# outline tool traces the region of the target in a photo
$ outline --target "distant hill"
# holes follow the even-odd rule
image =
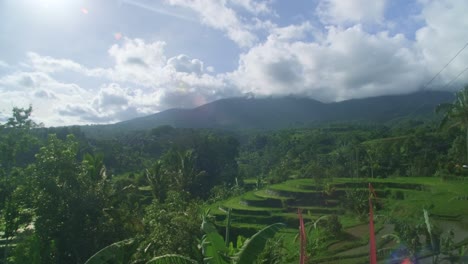
[[[83,126],[82,130],[91,137],[100,134],[123,132],[134,130],[143,130],[165,125],[182,128],[190,128],[237,129],[277,129],[312,126],[327,122],[362,122],[383,123],[402,118],[432,118],[434,114],[434,108],[440,103],[453,101],[454,95],[448,92],[432,91],[425,91],[403,95],[382,96],[362,99],[354,99],[340,102],[324,103],[309,98],[289,96],[285,97],[253,98],[230,98],[218,100],[192,109],[171,109],[147,116],[108,125]]]

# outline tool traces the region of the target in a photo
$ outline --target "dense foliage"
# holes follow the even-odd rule
[[[147,261],[164,254],[179,254],[201,262],[204,257],[199,249],[203,233],[200,229],[202,211],[205,204],[242,192],[242,180],[257,178],[257,189],[264,183],[277,183],[292,178],[312,178],[319,184],[332,177],[381,178],[400,176],[426,176],[447,177],[464,174],[462,167],[467,152],[464,130],[466,125],[441,130],[435,121],[426,122],[411,120],[385,125],[357,124],[332,124],[316,128],[275,131],[229,133],[218,131],[173,128],[166,126],[146,131],[132,132],[121,136],[96,139],[88,139],[78,127],[42,128],[29,119],[32,109],[13,108],[13,117],[0,127],[0,189],[1,227],[4,241],[1,250],[3,263],[82,263],[99,250],[118,241],[128,241],[122,244],[134,253],[125,257],[134,261]],[[309,241],[308,248],[317,255],[325,244],[342,237],[342,227],[336,215],[308,231],[315,239]],[[358,191],[348,191],[347,196],[348,210],[357,215],[366,215],[366,196]],[[274,263],[288,258],[280,246],[274,246],[269,241],[266,251],[260,255]],[[400,226],[397,231],[403,238],[419,231],[409,224]],[[458,119],[453,109],[447,111],[447,119]],[[213,231],[204,232],[218,238]]]

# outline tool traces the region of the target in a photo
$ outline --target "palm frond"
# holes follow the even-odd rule
[[[254,263],[258,256],[263,250],[268,239],[272,238],[278,231],[282,229],[285,225],[281,223],[277,223],[266,227],[255,234],[251,238],[247,240],[239,251],[234,258],[235,263],[244,264]]]
[[[168,255],[164,255],[156,257],[145,263],[148,264],[194,264],[198,263],[196,261],[181,255],[173,254],[166,254]]]
[[[129,239],[121,241],[112,244],[102,249],[89,258],[84,264],[102,264],[111,263],[120,264],[124,264],[128,263],[133,251],[132,249],[134,245],[134,239]]]

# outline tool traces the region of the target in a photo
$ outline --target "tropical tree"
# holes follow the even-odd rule
[[[108,220],[104,210],[110,206],[108,188],[110,184],[105,172],[105,168],[99,158],[87,154],[83,163],[77,159],[78,145],[73,136],[69,135],[65,141],[59,139],[54,135],[50,135],[47,143],[36,155],[36,162],[28,167],[28,181],[30,185],[30,191],[27,195],[33,197],[32,206],[35,218],[34,225],[34,234],[39,240],[40,263],[81,263],[105,243],[113,238],[113,234],[107,231],[106,225]]]
[[[30,222],[30,212],[25,213],[29,197],[23,195],[26,189],[22,186],[29,184],[25,179],[24,167],[28,162],[33,160],[33,153],[39,145],[38,139],[32,135],[31,130],[38,126],[30,118],[32,111],[31,105],[28,109],[13,107],[12,116],[5,124],[0,124],[0,199],[1,217],[4,223],[2,230],[6,243],[3,257],[5,262],[9,254],[9,245],[10,239],[16,235],[17,231],[21,224],[26,224]]]
[[[449,124],[451,128],[457,126],[461,128],[466,130],[467,162],[468,160],[468,84],[461,90],[455,93],[455,100],[451,103],[444,103],[437,106],[436,111],[437,113],[444,112],[445,114],[440,124],[441,128],[445,127]]]
[[[152,193],[154,199],[158,199],[160,202],[164,202],[168,189],[168,183],[167,174],[164,170],[163,167],[163,163],[161,160],[157,160],[148,170],[147,168],[145,172],[146,178],[147,180],[150,185]]]
[[[168,191],[164,204],[155,198],[150,205],[146,207],[145,214],[143,218],[144,232],[139,246],[140,250],[135,257],[138,259],[149,259],[155,256],[170,254],[176,254],[183,255],[198,260],[202,259],[201,254],[197,247],[199,242],[199,238],[202,234],[200,229],[199,205],[195,200],[190,200],[188,196],[185,192],[175,191]]]
[[[197,155],[193,149],[189,149],[184,151],[178,151],[172,150],[166,153],[161,159],[164,164],[164,166],[167,170],[168,177],[170,177],[171,186],[173,190],[186,193],[196,197],[201,187],[201,180],[206,174],[207,172],[198,170],[196,166]],[[153,170],[157,170],[152,173],[159,173],[158,170],[162,169],[157,167],[161,165],[156,164]],[[159,175],[158,177],[163,176]],[[152,179],[153,181],[156,179]]]
[[[368,194],[366,191],[357,189],[350,189],[345,191],[345,196],[343,202],[344,207],[352,213],[361,218],[365,216],[368,210]]]

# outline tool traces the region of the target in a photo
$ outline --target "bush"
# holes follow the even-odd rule
[[[337,215],[333,214],[328,217],[327,218],[324,225],[325,230],[328,232],[331,237],[337,238],[341,235],[342,231],[342,225],[339,220],[339,218]]]

